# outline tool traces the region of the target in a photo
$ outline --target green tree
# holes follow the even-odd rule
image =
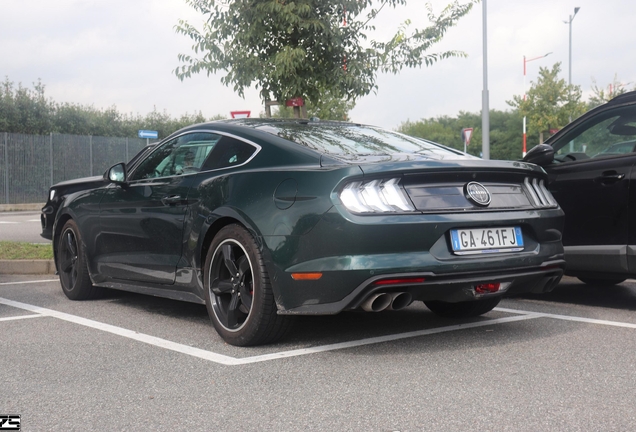
[[[559,129],[568,124],[571,120],[586,112],[586,104],[581,101],[581,87],[574,85],[568,85],[565,80],[558,77],[561,70],[561,64],[557,63],[550,69],[541,67],[539,71],[539,79],[535,82],[531,82],[531,86],[527,93],[526,100],[521,96],[514,96],[512,101],[508,101],[508,104],[518,109],[521,115],[527,117],[527,125],[528,131],[539,134],[539,140],[543,143],[543,134],[551,129]]]
[[[220,80],[243,96],[244,90],[254,84],[259,88],[262,101],[274,100],[280,102],[295,97],[302,97],[317,107],[325,90],[334,98],[352,101],[377,89],[376,76],[378,72],[398,73],[403,67],[427,66],[442,58],[466,55],[458,51],[428,52],[460,18],[468,13],[477,0],[468,0],[468,4],[451,3],[437,16],[427,4],[429,27],[409,31],[410,21],[405,22],[388,41],[371,40],[370,34],[374,29],[373,21],[385,7],[395,7],[406,4],[406,0],[298,0],[294,1],[272,0],[185,0],[206,18],[202,30],[181,19],[175,30],[193,40],[193,55],[179,54],[179,60],[183,64],[175,69],[176,75],[182,80],[196,73],[205,72],[209,75],[221,71],[227,72]]]
[[[588,110],[603,104],[615,97],[626,92],[627,92],[627,86],[619,81],[617,74],[615,74],[613,80],[607,87],[607,92],[604,87],[599,87],[593,77],[592,80],[592,84],[591,88],[593,93],[588,100]]]
[[[482,149],[481,113],[460,112],[456,117],[445,116],[421,120],[416,122],[407,121],[400,126],[398,130],[403,133],[437,142],[463,151],[463,143],[461,137],[462,128],[474,128],[470,144],[467,148],[468,153],[480,156]],[[517,160],[522,158],[522,118],[518,110],[508,111],[490,110],[490,143],[491,159],[508,160]],[[530,140],[538,141],[538,134],[529,136]]]
[[[157,130],[160,137],[164,137],[179,129],[192,124],[225,118],[219,114],[207,120],[200,112],[192,114],[187,113],[178,118],[171,117],[166,111],[160,112],[155,108],[145,116],[121,113],[115,106],[103,109],[67,102],[59,103],[45,97],[45,86],[39,81],[33,85],[33,89],[25,88],[19,83],[17,87],[7,78],[0,85],[0,132],[32,134],[45,134],[52,133],[101,136],[136,137],[139,129]]]
[[[0,86],[0,131],[33,134],[40,134],[47,133],[51,128],[53,120],[54,106],[53,102],[44,96],[45,86],[39,81],[33,85],[33,89],[23,87],[21,83],[16,88],[13,83],[6,77],[4,82]]]

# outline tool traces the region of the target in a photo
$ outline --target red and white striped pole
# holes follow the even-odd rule
[[[550,52],[542,56],[537,57],[530,59],[526,59],[525,54],[523,57],[523,88],[524,92],[523,99],[524,103],[526,100],[526,75],[527,69],[526,64],[531,61],[543,58],[553,53]],[[527,150],[527,146],[526,123],[526,115],[523,118],[523,141],[522,156],[525,157]]]

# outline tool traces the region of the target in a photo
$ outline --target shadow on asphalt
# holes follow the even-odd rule
[[[411,306],[399,311],[385,311],[378,313],[372,313],[360,311],[346,311],[336,315],[322,316],[302,316],[292,317],[294,323],[292,331],[283,339],[273,346],[257,347],[248,349],[255,354],[259,354],[261,349],[271,351],[274,347],[274,351],[329,344],[442,327],[475,322],[487,321],[510,315],[491,311],[487,316],[464,319],[452,319],[439,317],[432,313],[420,302],[414,302]],[[205,306],[191,303],[117,290],[106,290],[100,301],[116,304],[130,309],[174,318],[179,320],[202,323],[210,326],[210,331],[215,332],[209,320]],[[518,329],[518,338],[538,338],[540,334],[528,335],[523,329]],[[492,327],[474,330],[480,332],[492,331]],[[450,337],[447,333],[442,339]]]
[[[636,311],[636,282],[630,281],[629,280],[620,284],[611,286],[595,285],[589,285],[581,282],[574,278],[567,278],[560,283],[555,290],[550,293],[518,296],[518,298],[524,298],[558,303],[588,306],[593,306],[616,309],[631,311]]]
[[[204,305],[141,294],[111,289],[104,289],[104,293],[100,298],[100,300],[132,308],[141,311],[152,313],[156,313],[180,319],[201,320],[208,320],[208,316],[207,311]]]

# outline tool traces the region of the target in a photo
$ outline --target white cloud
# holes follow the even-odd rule
[[[104,108],[115,105],[124,112],[147,113],[155,107],[175,115],[200,111],[207,116],[218,114],[229,115],[230,110],[249,109],[254,116],[263,110],[256,89],[248,91],[244,100],[220,83],[220,75],[209,77],[202,75],[180,82],[172,72],[178,65],[177,54],[190,52],[190,40],[173,32],[179,17],[198,23],[201,18],[182,0],[94,0],[90,2],[69,0],[1,0],[0,7],[0,75],[28,86],[40,77],[47,88],[47,94],[55,100],[92,105]],[[568,26],[563,23],[578,5],[581,9],[573,23],[573,83],[581,85],[588,94],[593,76],[601,86],[608,84],[616,73],[623,82],[636,83],[632,29],[635,5],[630,0],[580,0],[542,0],[526,1],[490,0],[488,4],[488,47],[490,106],[497,109],[507,109],[506,101],[523,91],[523,54],[530,58],[552,52],[547,58],[528,63],[528,82],[536,78],[539,67],[549,67],[558,61],[562,62],[563,77],[567,79],[568,63]],[[379,91],[360,100],[352,113],[353,120],[393,128],[405,120],[457,114],[460,110],[476,112],[481,110],[482,76],[482,5],[478,4],[438,46],[438,50],[455,49],[466,51],[468,58],[449,59],[428,68],[404,70],[398,75],[382,75],[378,77]],[[401,22],[408,18],[417,26],[425,25],[426,15],[422,0],[410,0],[407,7],[385,11],[377,26],[379,35],[388,34]],[[451,0],[434,0],[433,5],[437,12]]]

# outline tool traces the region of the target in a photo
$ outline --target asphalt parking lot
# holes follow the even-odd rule
[[[1,414],[20,414],[23,430],[242,430],[337,430],[386,431],[453,430],[581,430],[625,431],[636,429],[636,281],[608,289],[588,287],[568,278],[552,294],[504,300],[498,309],[480,318],[460,321],[438,318],[418,303],[400,312],[365,313],[351,312],[334,316],[299,318],[292,336],[278,345],[243,349],[227,345],[214,333],[203,306],[115,291],[96,301],[72,302],[63,296],[58,282],[49,277],[0,275],[0,317],[2,389],[0,400]]]

